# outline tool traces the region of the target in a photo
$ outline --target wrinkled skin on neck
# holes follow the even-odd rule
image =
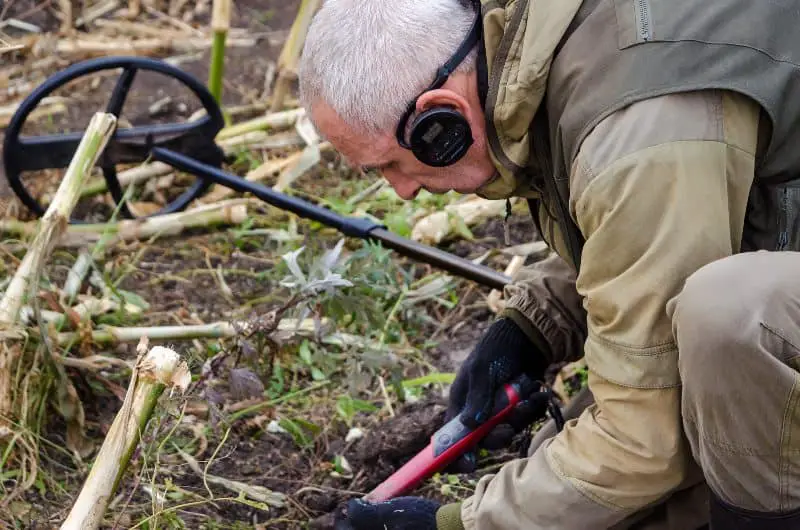
[[[475,141],[465,156],[454,165],[442,168],[430,167],[418,161],[412,152],[401,147],[396,140],[394,128],[384,132],[365,132],[349,125],[324,101],[313,102],[311,117],[318,130],[352,166],[380,172],[403,200],[413,199],[422,189],[439,194],[454,191],[465,194],[474,192],[495,175],[496,170],[489,155],[483,111],[477,89],[476,73],[454,73],[442,88],[425,93],[417,100],[417,113],[436,106],[449,106],[459,111],[468,120]]]

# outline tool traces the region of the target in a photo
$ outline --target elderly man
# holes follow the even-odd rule
[[[594,403],[558,433],[532,445],[529,455],[480,480],[473,495],[461,503],[445,505],[410,496],[374,505],[356,499],[348,504],[343,529],[467,530],[645,528],[800,529],[800,255],[800,188],[790,181],[800,176],[800,4],[795,0],[514,0],[327,0],[310,28],[300,73],[302,99],[317,127],[352,164],[379,171],[405,200],[425,189],[435,193],[451,190],[495,198],[525,197],[539,231],[557,256],[526,269],[506,290],[506,307],[460,370],[450,398],[465,423],[478,424],[487,417],[487,396],[523,372],[540,379],[549,364],[586,357]]]

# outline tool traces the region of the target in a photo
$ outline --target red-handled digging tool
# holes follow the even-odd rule
[[[365,496],[364,500],[371,502],[382,502],[402,495],[410,491],[427,478],[444,469],[459,457],[474,447],[498,425],[502,423],[520,402],[531,394],[536,389],[536,383],[524,375],[512,383],[507,385],[498,393],[491,418],[476,429],[472,430],[462,423],[458,415],[437,431],[431,438],[431,443],[385,481]]]

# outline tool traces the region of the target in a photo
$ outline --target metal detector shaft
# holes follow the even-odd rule
[[[415,260],[421,261],[459,276],[489,287],[502,290],[511,280],[508,276],[489,268],[430,246],[406,239],[387,230],[383,226],[368,219],[347,217],[300,199],[283,194],[263,185],[247,180],[166,148],[154,147],[151,153],[153,158],[181,170],[242,193],[250,193],[264,202],[302,217],[316,221],[336,229],[347,236],[378,241],[388,248]]]

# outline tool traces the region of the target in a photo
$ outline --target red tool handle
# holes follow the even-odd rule
[[[381,502],[403,495],[434,474],[444,469],[462,455],[474,447],[510,414],[518,403],[534,389],[534,383],[527,376],[523,376],[513,383],[505,385],[497,395],[492,417],[472,431],[456,416],[434,434],[429,445],[366,496],[364,500],[371,502]]]

